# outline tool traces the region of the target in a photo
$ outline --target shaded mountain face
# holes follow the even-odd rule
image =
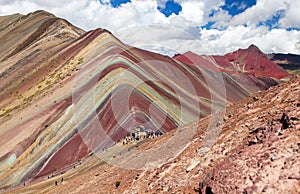
[[[269,54],[268,57],[270,60],[274,62],[287,71],[291,74],[295,75],[300,73],[300,57],[299,55],[291,54]]]
[[[261,78],[264,77],[272,77],[277,79],[281,79],[289,76],[289,73],[272,61],[270,61],[266,55],[260,51],[258,47],[252,45],[246,49],[240,49],[237,51],[227,54],[223,56],[200,56],[191,52],[188,52],[182,55],[178,55],[174,56],[174,59],[192,65],[200,66],[206,68],[210,69],[214,71],[222,72],[226,72],[232,74],[236,74],[240,73],[250,75]],[[189,60],[193,58],[193,61]],[[195,61],[196,63],[192,62]]]
[[[167,132],[178,127],[198,120],[227,105],[247,97],[254,92],[264,90],[279,83],[273,78],[280,78],[290,75],[276,66],[255,49],[237,51],[237,56],[230,54],[224,59],[229,68],[208,68],[204,65],[211,66],[209,62],[223,60],[216,57],[208,57],[199,62],[199,56],[183,56],[190,61],[176,59],[125,45],[108,31],[101,29],[86,32],[72,25],[68,22],[43,11],[38,11],[24,16],[19,14],[0,17],[0,151],[0,172],[1,188],[9,187],[26,181],[56,173],[90,153],[101,150],[113,145],[128,134],[135,128],[140,126],[156,131]],[[259,56],[255,63],[261,69],[265,68],[261,75],[256,67],[252,70],[251,60],[255,56]],[[234,63],[237,59],[245,63],[244,67]],[[274,74],[268,70],[272,64]]]

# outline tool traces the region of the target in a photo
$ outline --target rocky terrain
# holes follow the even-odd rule
[[[290,154],[283,143],[299,142],[299,89],[299,77],[294,78],[289,82],[276,86],[283,81],[292,78],[290,74],[273,62],[254,45],[223,56],[199,56],[191,52],[171,58],[124,44],[108,31],[101,28],[85,32],[66,21],[44,11],[37,11],[27,15],[16,14],[0,18],[0,192],[31,193],[56,192],[95,193],[111,191],[113,193],[123,192],[127,193],[194,192],[224,192],[231,191],[246,192],[265,190],[278,190],[279,179],[269,174],[275,167],[269,170],[271,164],[276,164],[276,170],[284,172],[280,180],[288,179],[287,183],[298,190],[297,183],[299,174],[288,174],[291,169],[296,169],[299,164],[291,162],[289,167],[282,171],[280,164],[281,156],[285,157]],[[135,127],[142,127],[165,134],[159,137],[131,143],[125,146],[121,142]],[[237,183],[239,167],[245,166],[245,158],[249,158],[249,166],[245,170],[246,175],[249,171],[256,172],[256,167],[251,161],[262,160],[261,170],[265,168],[266,173],[251,178],[252,183],[247,179],[239,179],[241,186],[227,188],[222,184]],[[269,164],[264,156],[272,146],[278,150]],[[274,182],[274,186],[265,188],[269,179]],[[249,154],[254,148],[257,152],[252,158]],[[231,169],[231,178],[223,173]],[[290,118],[281,119],[283,112]],[[282,125],[289,125],[279,131]],[[293,148],[291,153],[297,155]]]

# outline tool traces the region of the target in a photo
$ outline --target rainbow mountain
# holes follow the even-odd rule
[[[0,189],[18,185],[24,182],[48,176],[78,161],[85,156],[111,146],[126,136],[133,128],[141,126],[164,133],[198,120],[218,110],[247,97],[253,93],[265,90],[279,83],[281,79],[290,76],[287,72],[268,59],[258,48],[254,46],[223,56],[200,56],[193,53],[188,53],[171,57],[133,47],[123,43],[111,33],[104,29],[97,29],[87,32],[71,24],[67,21],[44,11],[38,11],[25,15],[17,14],[0,17],[0,180]]]

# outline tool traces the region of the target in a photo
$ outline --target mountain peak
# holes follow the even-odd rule
[[[199,66],[210,69],[214,71],[218,71],[234,73],[234,74],[239,73],[247,74],[248,75],[252,75],[256,77],[272,77],[277,79],[281,79],[286,77],[290,75],[290,74],[273,62],[269,60],[263,52],[255,45],[251,44],[247,49],[240,49],[231,53],[229,53],[223,56],[215,56],[211,55],[203,56],[198,55],[190,51],[187,52],[182,55],[177,55],[173,57],[175,59],[181,62],[185,63],[189,65],[196,64]]]
[[[261,52],[261,51],[258,46],[257,46],[253,44],[251,44],[248,48],[247,50],[256,50],[260,52]]]
[[[43,15],[47,16],[56,17],[55,15],[44,10],[39,10],[32,12],[27,15]]]

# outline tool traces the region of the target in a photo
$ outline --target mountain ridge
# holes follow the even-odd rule
[[[190,51],[181,55],[180,54],[173,57],[175,59],[187,63],[191,65],[196,65],[213,70],[214,71],[226,72],[235,74],[240,73],[244,73],[258,77],[273,77],[277,79],[281,79],[291,75],[280,67],[274,62],[269,60],[267,56],[256,46],[252,44],[246,49],[239,49],[231,53],[225,54],[224,56],[214,55],[198,55]],[[194,63],[188,59],[192,59],[196,62]]]

